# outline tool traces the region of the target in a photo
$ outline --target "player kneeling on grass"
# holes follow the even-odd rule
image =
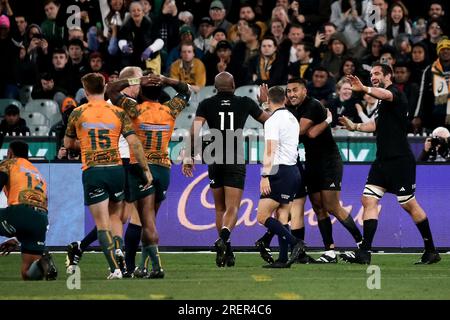
[[[45,242],[48,223],[47,196],[46,183],[40,173],[28,160],[28,145],[21,141],[15,141],[10,144],[7,155],[7,160],[0,162],[0,189],[4,189],[8,202],[8,207],[0,210],[0,236],[13,237],[0,245],[0,251],[4,256],[17,248],[20,240],[22,257],[21,275],[23,280],[55,280],[57,276],[57,270],[50,254],[46,251]]]
[[[276,209],[279,215],[288,217],[300,179],[300,175],[296,165],[298,153],[299,124],[295,117],[286,108],[284,104],[285,100],[285,94],[283,88],[279,87],[272,87],[268,93],[268,101],[269,107],[273,113],[271,117],[265,122],[265,147],[263,168],[260,186],[261,198],[258,204],[257,221],[266,226],[271,233],[278,235],[280,248],[280,255],[278,260],[264,267],[273,268],[289,268],[294,261],[305,251],[304,242],[291,234],[288,228],[279,221],[271,216]],[[288,259],[288,247],[290,244],[293,248],[291,256]]]

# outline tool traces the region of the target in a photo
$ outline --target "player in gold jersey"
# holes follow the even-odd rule
[[[8,201],[8,207],[0,210],[0,235],[11,238],[0,245],[0,251],[3,255],[7,255],[21,243],[22,262],[21,271],[22,279],[27,280],[55,280],[57,275],[56,267],[50,255],[45,249],[45,241],[48,224],[47,187],[45,180],[37,169],[28,160],[28,145],[21,141],[12,141],[9,147],[6,160],[0,162],[0,188],[4,190]]]
[[[189,86],[184,83],[162,76],[151,75],[138,79],[131,79],[108,84],[107,95],[115,105],[122,106],[131,117],[134,129],[143,145],[146,158],[153,177],[154,192],[148,192],[142,189],[142,184],[134,153],[130,154],[130,165],[127,177],[127,191],[130,199],[137,202],[138,210],[143,228],[142,237],[143,249],[141,263],[134,273],[136,277],[155,278],[163,278],[164,274],[159,256],[158,249],[159,236],[156,227],[156,214],[169,186],[171,161],[169,157],[168,148],[174,128],[176,116],[186,107],[190,94]],[[128,98],[120,93],[124,88],[135,83],[141,83],[140,99],[144,102],[139,104],[134,100]],[[158,102],[162,85],[172,85],[178,93],[174,98],[163,104]],[[148,263],[150,259],[152,264],[152,270],[148,272]]]
[[[76,108],[72,113],[69,119],[64,141],[65,147],[69,149],[80,148],[82,156],[83,181],[85,204],[88,205],[97,227],[98,239],[109,265],[111,272],[107,279],[122,279],[122,273],[116,261],[115,254],[115,243],[121,243],[122,231],[121,215],[124,196],[124,173],[118,147],[120,133],[125,137],[136,157],[137,161],[141,167],[144,175],[143,180],[143,188],[152,189],[152,176],[146,162],[142,146],[134,131],[128,115],[120,108],[109,104],[104,100],[105,86],[105,79],[101,74],[95,73],[86,74],[81,80],[87,96],[88,103]]]

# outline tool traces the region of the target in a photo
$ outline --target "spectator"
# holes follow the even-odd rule
[[[400,61],[405,62],[409,62],[411,58],[412,46],[412,44],[410,40],[410,35],[404,34],[399,34],[394,40],[394,47],[396,51],[397,55],[397,60]]]
[[[375,16],[372,16],[374,10],[368,10],[367,8],[363,8],[363,10],[366,14],[364,19],[366,23],[366,25],[373,26],[378,34],[385,35],[387,31],[387,20],[389,4],[387,0],[371,0],[373,1],[368,0],[368,5],[378,7],[378,11],[380,15],[378,21],[373,21]]]
[[[369,49],[369,45],[377,34],[374,28],[367,26],[363,29],[358,41],[355,43],[354,47],[351,51],[353,57],[357,59],[359,59],[363,56],[368,53],[367,50]]]
[[[211,18],[214,23],[215,28],[220,28],[225,30],[227,35],[232,25],[230,22],[225,19],[226,13],[226,11],[222,2],[218,0],[214,1],[211,2],[209,14]]]
[[[440,126],[444,126],[450,128],[450,92],[448,82],[448,76],[450,68],[450,40],[444,36],[437,45],[438,59],[425,69],[423,75],[420,85],[419,96],[417,106],[414,113],[414,116],[421,120],[422,127],[432,129]]]
[[[181,46],[181,58],[172,63],[170,70],[170,77],[176,79],[177,79],[190,85],[193,91],[199,92],[201,88],[205,86],[206,82],[206,72],[205,67],[203,63],[199,58],[195,58],[194,51],[195,46],[191,43],[183,43]]]
[[[396,64],[397,60],[396,53],[395,49],[391,46],[389,45],[384,45],[381,49],[380,53],[380,57],[379,61],[382,63],[387,64],[392,67]]]
[[[244,85],[248,85],[252,83],[251,73],[250,68],[250,62],[252,58],[259,55],[259,40],[260,29],[258,25],[254,24],[251,24],[247,27],[243,27],[241,31],[241,40],[234,48],[232,54],[232,65],[242,65],[238,73],[234,75],[235,83],[237,87]]]
[[[25,135],[30,133],[30,129],[26,125],[26,121],[20,117],[20,112],[19,108],[15,105],[9,105],[5,110],[5,116],[0,125],[0,132],[4,135]]]
[[[21,46],[25,46],[26,36],[26,32],[28,24],[28,23],[24,15],[17,15],[13,18],[15,19],[16,26],[12,35],[12,38],[16,46],[20,47]]]
[[[339,33],[335,33],[330,39],[329,44],[329,50],[326,54],[321,64],[330,72],[333,77],[337,78],[341,66],[346,56],[347,47],[343,36]]]
[[[89,73],[94,72],[102,74],[104,77],[106,82],[110,81],[109,80],[109,76],[105,69],[104,68],[104,64],[102,55],[98,52],[94,52],[89,55]]]
[[[194,32],[191,27],[187,26],[182,26],[179,31],[180,37],[180,43],[175,47],[171,50],[167,58],[166,65],[166,73],[170,72],[171,65],[174,64],[172,63],[181,57],[181,44],[184,43],[193,43],[194,39]],[[203,52],[194,45],[194,50],[195,56],[199,59],[203,59],[204,55]]]
[[[194,29],[193,20],[194,22],[194,17],[192,13],[188,11],[181,11],[178,15],[178,19],[180,20],[182,25],[185,25],[190,27]]]
[[[313,48],[311,44],[305,43],[301,43],[297,45],[297,55],[298,61],[289,65],[289,78],[302,78],[307,80],[309,83],[312,79],[313,70],[318,66],[318,62],[316,60],[313,56]]]
[[[85,35],[85,34],[82,28],[77,26],[70,26],[72,27],[68,28],[68,40],[69,42],[74,39],[77,39],[82,41],[83,43],[83,48],[88,48],[89,46],[88,42],[86,42]]]
[[[281,21],[277,19],[273,20],[272,20],[270,24],[270,31],[268,32],[276,41],[278,47],[286,38],[285,32],[285,30]]]
[[[352,87],[350,81],[343,77],[336,85],[337,97],[331,100],[329,104],[329,108],[333,116],[333,120],[330,126],[335,127],[338,123],[338,118],[344,116],[357,123],[362,122],[358,114],[358,111],[354,105],[358,102],[357,99],[352,96]]]
[[[433,21],[439,21],[442,23],[443,33],[447,35],[450,30],[449,29],[448,21],[448,17],[443,6],[443,2],[440,0],[433,0],[429,2],[428,18],[429,17],[428,23],[430,24]]]
[[[370,72],[372,64],[380,60],[381,54],[381,50],[384,45],[387,41],[385,36],[381,35],[377,35],[374,39],[369,46],[370,50],[368,54],[364,56],[361,60],[362,65],[364,70],[368,71]]]
[[[198,29],[198,35],[195,39],[194,42],[195,46],[205,54],[208,52],[210,44],[212,38],[212,34],[214,30],[214,24],[210,17],[203,17],[200,21],[200,23]]]
[[[209,53],[213,54],[215,52],[216,46],[220,41],[226,41],[227,39],[225,30],[221,29],[215,29],[213,33],[212,34],[212,38],[209,44]]]
[[[427,39],[423,40],[422,43],[426,46],[428,54],[429,54],[430,61],[434,61],[437,59],[437,55],[436,50],[437,44],[443,36],[443,32],[442,23],[438,21],[431,21],[428,26],[427,31],[427,35],[428,35]]]
[[[414,119],[414,113],[417,102],[419,90],[419,85],[410,81],[411,72],[409,66],[405,63],[398,63],[394,65],[394,85],[399,91],[403,92],[407,98],[410,109],[408,112],[408,119],[410,122],[410,129],[413,133],[417,133],[421,132],[420,121]]]
[[[133,65],[145,68],[147,67],[147,60],[155,58],[159,56],[159,52],[164,46],[163,40],[157,38],[156,30],[148,17],[144,16],[143,8],[141,2],[132,2],[129,9],[130,13],[130,18],[124,23],[119,32],[119,38],[118,45],[122,53],[123,62],[123,66]]]
[[[344,59],[342,64],[340,68],[339,74],[337,78],[340,79],[348,75],[354,75],[358,76],[365,84],[368,80],[369,76],[367,71],[362,70],[361,66],[358,60],[354,58],[350,57],[346,57],[348,58]]]
[[[86,0],[66,0],[62,3],[65,5],[60,8],[60,13],[62,13],[62,17],[60,14],[58,17],[58,21],[60,25],[66,26],[67,21],[69,17],[72,13],[67,10],[71,5],[76,5],[80,10],[79,14],[75,14],[75,18],[79,19],[79,25],[82,29],[84,33],[87,33],[90,27],[101,25],[102,18],[100,9],[98,1]]]
[[[324,57],[326,52],[328,52],[329,48],[329,42],[332,36],[337,32],[337,28],[333,23],[329,22],[329,23],[324,24],[323,28],[320,28],[320,30],[316,32],[315,40],[314,41],[314,45],[316,49],[316,57],[322,61]]]
[[[346,43],[348,44],[349,48],[353,48],[359,40],[360,34],[365,26],[365,23],[361,17],[362,11],[362,5],[360,1],[344,0],[338,0],[331,5],[331,13],[330,22],[337,26],[337,31],[342,33],[344,35]]]
[[[69,59],[67,64],[68,68],[69,76],[72,80],[72,88],[69,89],[69,94],[72,95],[76,93],[82,86],[81,81],[81,77],[87,73],[89,69],[87,60],[84,55],[84,49],[83,42],[78,39],[74,39],[69,41],[68,48]]]
[[[294,13],[293,15],[296,19],[295,23],[301,24],[304,28],[305,33],[310,34],[314,34],[318,30],[320,26],[329,21],[331,14],[331,8],[332,0],[302,0],[298,9],[298,13]]]
[[[290,20],[286,9],[282,6],[275,6],[277,7],[273,8],[271,17],[271,21],[276,20],[282,21],[281,22],[284,27],[282,28],[286,30],[289,26],[290,24]]]
[[[364,99],[362,103],[363,104],[356,103],[355,106],[356,110],[357,108],[358,115],[363,123],[374,122],[377,112],[376,113],[378,106],[378,99],[375,98],[367,94],[365,94],[363,98]]]
[[[163,54],[166,55],[174,48],[180,44],[180,40],[179,30],[181,26],[181,21],[177,17],[178,9],[175,1],[171,0],[164,0],[161,11],[161,16],[159,20],[160,21],[159,26],[160,31],[159,34],[160,38],[164,41],[164,47]],[[166,67],[171,65],[166,62]]]
[[[287,67],[287,59],[283,58],[281,52],[277,52],[277,47],[275,39],[269,37],[262,40],[260,50],[260,54],[256,56],[249,62],[254,84],[260,85],[264,83],[271,87],[277,85],[284,85],[287,81],[288,76]]]
[[[101,6],[101,11],[103,19],[103,27],[104,25],[103,33],[104,37],[108,37],[108,34],[111,33],[111,27],[112,25],[116,26],[120,28],[123,24],[127,13],[127,9],[124,4],[124,0],[107,0],[107,6]]]
[[[439,127],[434,129],[431,136],[427,138],[424,144],[424,148],[419,156],[418,161],[427,161],[440,162],[444,161],[446,162],[450,161],[450,133],[448,129],[443,127]]]
[[[60,7],[60,3],[56,0],[46,0],[44,4],[44,8],[45,12],[47,18],[41,25],[42,32],[45,38],[48,40],[52,47],[57,45],[61,45],[63,40],[65,36],[64,31],[64,27],[58,26],[56,20]]]
[[[55,86],[54,76],[48,72],[40,74],[40,79],[39,84],[34,86],[31,95],[33,99],[47,99],[56,101],[60,106],[64,99],[67,94],[63,88],[59,88]]]
[[[283,56],[288,58],[288,63],[290,64],[295,62],[298,60],[297,55],[297,51],[296,46],[301,43],[302,43],[305,37],[305,33],[303,31],[303,27],[297,24],[293,24],[288,27],[288,36],[286,40],[280,45],[280,51],[282,52]]]
[[[258,40],[263,40],[262,39],[265,34],[267,30],[267,25],[264,23],[260,21],[256,21],[255,13],[251,4],[249,3],[243,3],[240,7],[239,14],[239,18],[248,22],[249,23],[255,23],[261,28],[261,32],[260,39]],[[233,24],[227,34],[227,38],[233,43],[238,42],[239,38],[238,31],[238,24]]]
[[[10,31],[10,22],[9,18],[5,15],[1,15],[0,18],[0,68],[2,75],[0,78],[0,97],[11,98],[17,98],[18,94],[18,90],[16,80],[14,75],[15,67],[19,54],[20,49],[14,45],[11,38]],[[22,56],[24,57],[26,53],[22,47]]]
[[[411,61],[410,66],[411,72],[410,81],[415,83],[420,84],[422,78],[423,72],[428,65],[430,64],[429,60],[426,46],[420,42],[413,45],[412,48]]]
[[[335,83],[333,79],[325,68],[321,67],[317,67],[313,72],[312,81],[307,84],[308,94],[312,97],[320,101],[324,106],[328,106],[330,102],[336,95],[335,90]]]
[[[409,35],[413,34],[411,26],[408,21],[408,11],[404,4],[400,1],[397,2],[392,4],[390,8],[388,13],[387,24],[387,30],[386,35],[391,44],[393,44],[393,39],[397,37],[400,34],[405,33]]]
[[[70,95],[74,96],[76,90],[72,83],[75,80],[71,78],[70,73],[68,66],[68,55],[65,50],[60,48],[56,48],[52,54],[52,67],[50,68],[50,72],[53,76],[55,87],[61,88]]]
[[[232,74],[235,74],[231,62],[232,48],[229,42],[224,40],[218,42],[214,55],[208,52],[205,56],[204,62],[206,70],[206,85],[209,86],[214,85],[214,81],[215,77],[218,73],[226,71]]]

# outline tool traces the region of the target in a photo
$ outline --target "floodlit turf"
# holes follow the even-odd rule
[[[106,263],[102,254],[84,254],[81,263],[81,290],[71,290],[67,288],[63,254],[53,254],[60,271],[58,281],[22,282],[19,277],[20,256],[16,254],[0,258],[0,299],[190,299],[333,299],[450,299],[450,255],[442,255],[442,261],[436,265],[412,265],[421,255],[374,255],[372,259],[373,264],[379,266],[381,273],[381,289],[368,290],[367,285],[367,266],[345,264],[341,262],[334,265],[293,265],[291,269],[262,269],[263,262],[257,254],[237,253],[237,267],[220,269],[215,266],[215,254],[191,254],[161,253],[163,264],[167,277],[161,280],[127,279],[111,281],[106,281],[107,271]]]

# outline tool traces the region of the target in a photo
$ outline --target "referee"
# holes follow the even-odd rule
[[[268,103],[273,115],[265,122],[265,146],[263,166],[260,185],[261,198],[258,204],[257,221],[267,227],[272,234],[276,234],[279,238],[280,252],[278,260],[265,266],[269,268],[289,268],[292,264],[304,250],[304,242],[291,234],[288,228],[278,220],[272,217],[272,212],[277,211],[279,217],[288,217],[301,178],[297,166],[298,146],[300,127],[296,117],[284,106],[285,98],[284,88],[278,87],[272,87],[268,93]],[[293,249],[290,259],[288,259],[288,248],[290,244]]]
[[[374,122],[356,124],[344,116],[339,120],[349,131],[376,132],[377,151],[375,160],[371,167],[363,193],[362,202],[364,208],[363,219],[363,242],[358,250],[341,255],[344,260],[351,263],[370,264],[372,244],[377,227],[379,214],[378,207],[379,201],[386,192],[395,194],[400,205],[411,217],[416,225],[424,241],[425,250],[421,258],[416,264],[430,264],[439,262],[441,258],[434,245],[427,215],[415,199],[416,175],[415,169],[416,163],[407,139],[408,111],[408,103],[404,93],[400,92],[392,83],[393,73],[391,67],[385,64],[375,63],[371,71],[371,80],[373,87],[367,87],[355,76],[348,76],[354,91],[366,93],[379,100]]]
[[[235,258],[231,248],[230,235],[237,221],[237,216],[243,192],[246,173],[243,144],[243,128],[249,115],[263,124],[271,115],[259,108],[258,104],[248,97],[239,97],[234,95],[235,85],[233,76],[227,72],[221,72],[215,78],[216,95],[201,102],[198,107],[191,129],[191,157],[183,159],[183,174],[189,177],[193,177],[193,162],[196,146],[200,146],[200,131],[204,123],[206,122],[214,139],[210,146],[215,146],[212,155],[208,157],[206,147],[202,157],[204,162],[208,164],[208,172],[215,205],[216,217],[216,227],[219,234],[219,238],[214,245],[217,253],[216,262],[217,267],[234,266]]]

